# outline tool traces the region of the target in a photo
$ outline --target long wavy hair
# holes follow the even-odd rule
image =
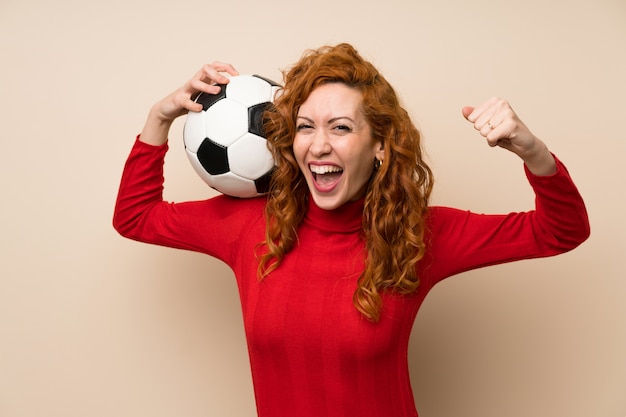
[[[296,244],[297,230],[305,214],[309,193],[307,185],[296,161],[292,147],[296,130],[296,119],[300,107],[317,86],[328,83],[342,83],[358,90],[362,95],[362,110],[370,126],[374,139],[383,143],[384,162],[374,170],[366,191],[363,215],[363,233],[366,249],[366,263],[353,298],[354,306],[369,320],[376,322],[380,319],[382,307],[381,295],[385,290],[408,295],[419,287],[416,265],[425,253],[424,235],[426,210],[433,183],[432,172],[423,159],[419,132],[402,106],[393,88],[373,65],[361,57],[351,45],[345,43],[307,51],[293,67],[283,72],[284,86],[275,100],[273,109],[267,112],[264,126],[276,163],[266,207],[266,240],[262,243],[266,248],[259,257],[258,272],[261,280],[278,267],[284,257]]]

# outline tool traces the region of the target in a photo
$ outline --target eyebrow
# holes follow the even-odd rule
[[[353,123],[357,123],[353,119],[347,116],[337,116],[339,117],[334,117],[328,120],[328,123],[333,123],[343,119],[345,119]],[[304,116],[297,116],[297,119],[303,119],[307,121],[312,123],[314,122],[311,118]]]

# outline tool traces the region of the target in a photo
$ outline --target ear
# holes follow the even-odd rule
[[[383,161],[384,159],[384,146],[382,142],[380,142],[380,144],[379,148],[376,152],[375,156],[377,160]]]

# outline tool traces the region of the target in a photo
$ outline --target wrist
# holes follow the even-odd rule
[[[541,146],[536,150],[530,153],[523,158],[522,158],[529,171],[535,175],[540,176],[544,176],[553,175],[557,170],[556,162],[552,154],[544,143],[540,142]]]
[[[140,140],[151,145],[160,146],[166,143],[168,139],[169,131],[173,122],[173,120],[166,119],[153,109],[151,109],[146,120],[145,124],[140,136]]]

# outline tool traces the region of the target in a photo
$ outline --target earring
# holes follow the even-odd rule
[[[383,163],[382,159],[375,158],[374,164],[374,168],[376,171],[380,169],[381,168]]]

